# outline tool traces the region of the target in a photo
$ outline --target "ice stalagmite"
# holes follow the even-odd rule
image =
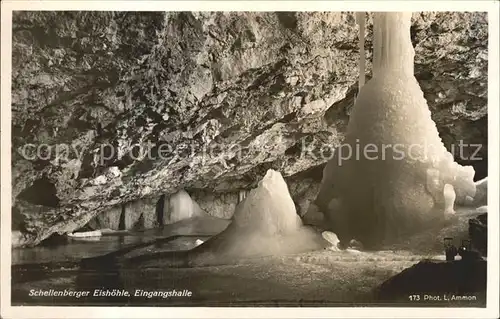
[[[194,217],[204,216],[205,214],[198,204],[193,200],[187,192],[183,190],[179,190],[179,191],[169,197],[165,199],[164,220],[164,224],[169,224]]]
[[[305,252],[322,249],[330,245],[320,234],[309,228],[304,226],[296,212],[295,205],[290,195],[285,181],[279,172],[269,170],[265,176],[260,182],[258,187],[249,192],[245,199],[237,206],[232,223],[222,232],[189,252],[189,265],[194,266],[233,263],[245,258],[280,255]]]
[[[410,37],[411,13],[374,13],[374,47],[373,76],[360,91],[351,114],[343,147],[338,148],[333,159],[328,162],[324,170],[322,184],[315,204],[325,215],[328,228],[337,234],[341,242],[346,243],[354,238],[362,242],[366,248],[377,248],[386,243],[398,241],[406,236],[424,229],[445,216],[445,207],[448,212],[453,205],[448,189],[454,190],[457,201],[465,200],[466,196],[474,197],[475,187],[473,181],[474,171],[472,167],[458,165],[442,143],[421,88],[413,74],[414,52]],[[448,184],[446,193],[444,188]]]

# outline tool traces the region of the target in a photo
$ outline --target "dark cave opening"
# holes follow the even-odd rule
[[[122,210],[120,215],[119,226],[118,225],[119,230],[126,230],[126,212],[125,205],[122,205]]]
[[[315,180],[319,182],[322,180],[323,176],[323,171],[325,167],[326,163],[323,163],[318,165],[309,168],[303,171],[297,173],[286,178],[288,180],[292,179],[295,180],[305,179],[310,178]]]
[[[475,172],[474,181],[478,181],[483,179],[487,177],[488,175],[488,161],[486,158],[485,160],[477,162],[477,161],[471,164],[474,168]]]
[[[49,247],[54,246],[63,245],[68,243],[68,239],[65,235],[61,235],[56,233],[54,233],[47,238],[40,242],[39,246],[44,247]]]
[[[464,160],[456,159],[457,163],[464,166],[471,166],[474,168],[475,174],[473,180],[476,182],[485,178],[488,176],[488,161],[487,157],[484,159],[479,161],[477,160]]]
[[[159,226],[160,224],[160,226],[164,224],[164,213],[163,215],[164,209],[165,195],[161,195],[156,205],[156,210],[155,208],[156,215],[156,219]]]
[[[52,207],[58,207],[60,202],[59,198],[57,196],[57,190],[54,184],[45,176],[37,180],[29,187],[23,190],[18,196],[18,198],[26,201],[32,204],[45,206]]]

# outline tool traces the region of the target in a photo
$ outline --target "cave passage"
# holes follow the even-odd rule
[[[125,205],[122,205],[122,210],[120,216],[119,224],[118,229],[121,230],[126,230],[126,212]]]
[[[156,215],[156,219],[159,226],[163,225],[164,223],[164,213],[165,199],[165,195],[161,195],[156,205],[156,211],[155,209]]]
[[[23,190],[18,196],[19,199],[24,200],[30,203],[35,205],[39,205],[51,207],[58,207],[60,202],[59,198],[57,196],[57,190],[54,184],[45,176],[37,180],[29,187]]]

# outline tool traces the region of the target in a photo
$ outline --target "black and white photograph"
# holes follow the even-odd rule
[[[348,7],[349,2],[247,1],[239,6],[232,1],[107,1],[103,8],[93,1],[82,1],[74,7],[57,1],[8,1],[2,4],[2,182],[2,317],[14,319],[14,310],[31,311],[29,317],[39,317],[44,308],[57,307],[66,318],[86,317],[84,308],[119,309],[124,314],[148,317],[148,311],[167,311],[189,309],[204,318],[220,316],[209,309],[235,308],[235,318],[251,314],[254,309],[288,309],[290,317],[302,308],[315,310],[343,308],[364,309],[364,316],[375,315],[376,309],[400,309],[399,317],[412,316],[407,310],[455,309],[460,316],[498,317],[498,129],[498,2],[486,1],[456,9],[431,1],[386,2],[379,10],[373,0]]]

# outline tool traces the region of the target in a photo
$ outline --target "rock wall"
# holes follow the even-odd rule
[[[158,226],[156,207],[157,202],[159,198],[146,198],[138,200],[126,204],[124,209],[125,213],[124,224],[126,230],[137,229],[146,229],[153,228]]]
[[[89,228],[94,229],[92,230],[105,229],[120,230],[120,222],[123,211],[122,205],[116,205],[105,210],[100,213],[91,220],[90,220],[88,224]]]
[[[143,198],[171,194],[182,188],[226,192],[252,188],[270,168],[277,170],[287,179],[325,163],[326,159],[320,156],[321,145],[336,146],[341,143],[357,87],[358,32],[353,13],[338,12],[15,12],[13,18],[12,125],[12,199],[22,235],[15,245],[35,245],[55,232],[61,234],[76,230],[112,207]],[[416,53],[415,73],[428,101],[442,137],[448,147],[457,140],[483,145],[478,155],[487,158],[487,17],[485,13],[441,12],[437,13],[415,13],[413,17],[412,38]],[[371,68],[371,20],[367,32],[367,68]],[[485,161],[475,161],[476,169],[485,176]],[[302,157],[304,146],[316,150]],[[140,157],[141,146],[148,156]]]
[[[194,190],[190,193],[193,200],[197,202],[203,211],[212,216],[220,218],[228,219],[232,218],[239,200],[238,196],[239,192],[238,191],[232,192],[215,193],[210,191],[202,190]]]
[[[468,225],[469,225],[468,232],[472,247],[476,250],[480,252],[483,256],[487,256],[488,249],[487,240],[488,236],[488,232],[487,213],[485,213],[470,219]]]

